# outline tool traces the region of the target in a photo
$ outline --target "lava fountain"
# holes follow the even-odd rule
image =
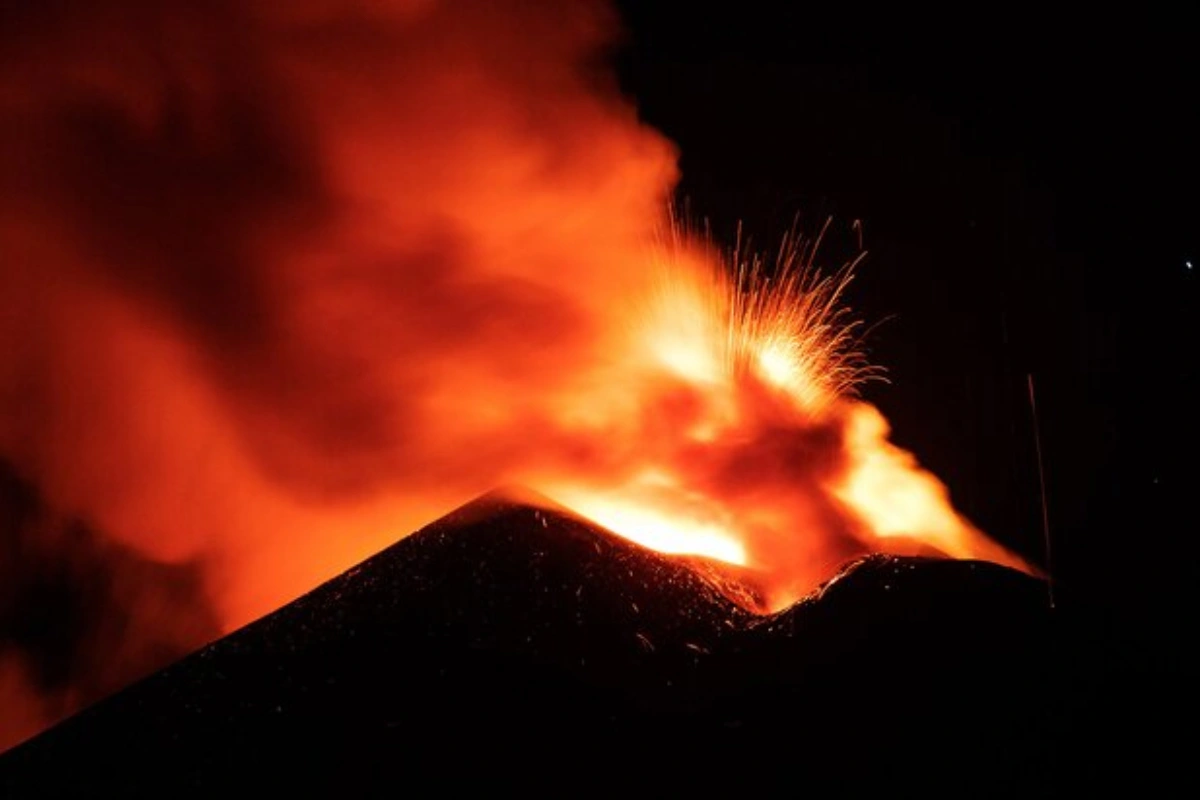
[[[618,360],[623,369],[614,395],[586,397],[587,412],[600,421],[592,431],[598,445],[624,455],[618,468],[599,474],[584,463],[557,474],[537,474],[526,478],[571,508],[634,541],[661,552],[699,556],[749,569],[737,571],[765,612],[782,609],[821,584],[847,559],[873,551],[981,559],[1032,572],[1026,561],[990,540],[953,509],[945,487],[910,454],[888,442],[888,425],[879,410],[856,397],[859,384],[881,375],[861,352],[858,325],[841,300],[861,256],[826,275],[818,271],[815,259],[829,221],[818,236],[807,240],[795,231],[785,236],[773,260],[765,260],[737,246],[724,255],[708,241],[674,225],[650,261],[644,294],[631,299]]]

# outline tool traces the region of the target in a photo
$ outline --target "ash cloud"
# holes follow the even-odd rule
[[[536,463],[566,460],[582,446],[556,421],[555,399],[588,390],[571,366],[601,358],[611,310],[641,276],[643,245],[662,218],[675,176],[674,149],[642,124],[602,64],[618,25],[602,2],[307,1],[273,4],[62,0],[6,6],[0,14],[0,452],[22,484],[6,523],[6,580],[3,685],[23,686],[54,715],[213,633],[205,595],[224,630],[242,623],[469,497]],[[38,587],[47,587],[61,613],[36,624]],[[113,647],[133,649],[124,673],[109,656]],[[23,635],[29,626],[61,633]],[[102,662],[115,665],[85,679]]]
[[[47,506],[35,490],[0,460],[0,708],[0,744],[15,742],[76,708],[111,693],[135,677],[162,666],[219,635],[219,622],[204,591],[199,564],[159,564],[100,535],[83,520],[64,517]]]

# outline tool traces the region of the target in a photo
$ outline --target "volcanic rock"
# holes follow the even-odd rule
[[[603,788],[633,791],[816,786],[879,777],[899,786],[915,774],[965,776],[972,786],[1049,786],[1059,737],[1064,671],[1042,581],[986,563],[871,557],[849,566],[816,594],[779,614],[762,616],[743,609],[689,562],[643,549],[549,503],[496,492],[470,503],[285,606],[129,687],[0,757],[0,795],[216,794],[257,783],[278,790],[348,794],[440,790],[458,786],[511,787],[574,795]]]

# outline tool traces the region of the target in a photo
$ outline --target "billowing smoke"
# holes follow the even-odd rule
[[[0,746],[159,662],[266,612],[457,505],[500,484],[524,481],[630,536],[685,535],[682,552],[710,554],[760,571],[766,607],[794,601],[845,557],[910,538],[947,555],[1006,558],[952,511],[940,485],[886,441],[886,425],[876,411],[835,392],[848,365],[833,291],[810,293],[776,275],[749,287],[730,280],[707,243],[664,234],[675,175],[674,148],[640,122],[604,64],[618,24],[600,0],[298,0],[256,3],[155,0],[57,0],[0,10],[0,456],[26,510],[3,517],[0,702],[21,697],[21,714],[0,733]],[[38,611],[46,591],[60,611]]]
[[[0,745],[14,742],[77,707],[116,690],[135,676],[163,665],[220,633],[219,625],[204,594],[198,566],[157,563],[98,535],[84,520],[62,516],[44,504],[43,499],[0,460],[0,709]]]
[[[578,392],[572,367],[600,351],[596,319],[637,275],[646,237],[661,220],[674,177],[674,151],[660,136],[642,126],[603,65],[617,22],[602,3],[313,0],[279,3],[66,0],[6,6],[0,14],[0,455],[60,518],[85,520],[87,533],[43,535],[22,523],[5,532],[3,578],[71,566],[61,579],[91,580],[119,558],[161,565],[205,564],[206,579],[187,604],[211,604],[226,629],[247,621],[509,475],[554,433],[548,406],[562,391]],[[45,688],[36,651],[13,634],[34,601],[22,591],[6,597],[2,686]],[[109,605],[82,604],[66,635],[77,638],[62,685],[109,657],[88,638],[105,635]],[[162,601],[148,588],[121,596],[129,637],[155,635],[139,604]],[[198,645],[210,629],[182,626]],[[129,584],[149,578],[130,567]]]

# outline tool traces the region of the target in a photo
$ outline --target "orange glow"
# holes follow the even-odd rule
[[[640,294],[633,294],[613,330],[622,333],[607,353],[616,366],[603,373],[607,391],[560,398],[561,419],[582,419],[574,404],[586,406],[589,429],[577,431],[600,459],[557,464],[553,470],[520,472],[516,477],[623,536],[661,552],[695,555],[750,568],[755,591],[769,609],[783,608],[817,586],[846,558],[875,551],[939,553],[954,558],[984,558],[1028,571],[1025,562],[989,540],[954,511],[944,487],[906,452],[887,441],[888,425],[876,408],[853,397],[857,385],[877,374],[857,352],[856,326],[839,303],[854,263],[825,278],[813,267],[817,241],[788,237],[774,262],[768,264],[735,251],[728,259],[676,226],[647,262],[649,273]]]
[[[645,487],[633,486],[608,494],[590,492],[586,490],[559,489],[555,495],[567,507],[613,531],[644,546],[667,554],[698,555],[737,565],[746,565],[747,557],[744,545],[736,533],[733,521],[723,518],[711,507],[671,491],[645,491]]]
[[[619,28],[604,0],[563,3],[354,0],[227,4],[110,1],[75,4],[70,14],[11,14],[0,80],[0,457],[65,518],[80,519],[149,562],[196,563],[205,576],[203,595],[153,613],[182,621],[204,604],[232,631],[460,504],[501,484],[523,483],[648,547],[742,564],[773,609],[804,595],[855,554],[922,545],[948,555],[1021,564],[955,514],[938,483],[886,440],[886,424],[853,393],[874,372],[857,353],[858,331],[839,302],[854,264],[823,274],[812,268],[819,241],[789,237],[768,261],[736,248],[732,258],[671,222],[677,153],[597,66]],[[0,730],[0,746],[80,704],[73,676],[119,662],[80,664]],[[37,694],[39,660],[15,648],[0,661],[0,694]],[[123,624],[103,626],[88,651],[113,653],[143,633]]]
[[[945,488],[932,474],[920,468],[913,455],[887,442],[888,425],[878,410],[864,402],[851,406],[847,436],[850,465],[843,478],[832,490],[866,523],[871,534],[880,541],[880,549],[887,550],[887,539],[902,537],[921,542],[950,557],[988,560],[1028,572],[1035,571],[1028,563],[993,542],[954,511]]]
[[[787,346],[777,343],[768,343],[759,350],[757,364],[764,378],[776,386],[784,388],[799,380],[796,360]]]

